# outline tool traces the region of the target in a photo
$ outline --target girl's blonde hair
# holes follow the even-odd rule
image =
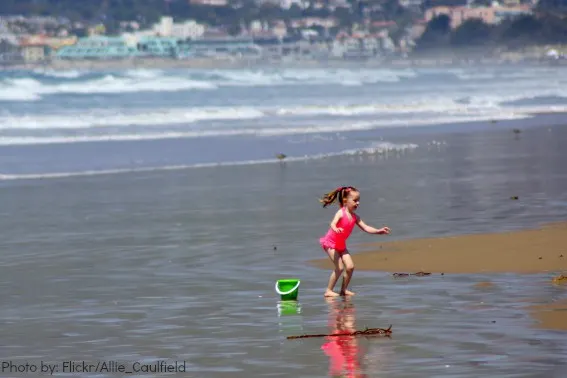
[[[352,186],[343,186],[337,188],[330,192],[326,193],[323,197],[319,199],[319,202],[323,204],[323,208],[337,201],[340,208],[343,206],[344,199],[348,198],[349,192],[359,192],[356,188]]]

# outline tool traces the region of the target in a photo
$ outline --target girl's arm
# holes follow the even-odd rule
[[[371,234],[388,234],[390,233],[390,229],[389,227],[385,227],[378,229],[370,226],[365,223],[362,219],[357,216],[357,224],[363,231],[368,233]]]
[[[342,216],[342,211],[339,209],[335,215],[333,219],[330,224],[331,229],[337,233],[342,233],[343,231],[343,229],[336,226],[338,222]]]

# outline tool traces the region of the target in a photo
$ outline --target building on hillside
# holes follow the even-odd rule
[[[76,37],[69,37],[65,38],[55,37],[50,37],[43,35],[33,35],[20,39],[19,44],[22,56],[25,61],[31,63],[44,61],[49,59],[54,51],[56,51],[63,47],[72,45],[76,43],[77,39]]]
[[[252,58],[261,56],[261,48],[255,44],[252,38],[248,37],[229,37],[210,38],[197,40],[182,41],[179,46],[179,53],[178,57],[181,59],[187,59],[199,57],[217,57],[221,58],[231,57]]]
[[[5,65],[17,64],[23,62],[23,57],[20,48],[17,43],[13,43],[13,40],[9,39],[0,38],[0,66]]]
[[[168,37],[175,37],[181,39],[200,39],[204,34],[206,29],[206,25],[200,24],[193,20],[189,20],[182,23],[174,23],[172,17],[162,17],[159,23],[155,24],[152,31],[155,36]]]
[[[49,49],[45,44],[29,42],[25,42],[20,44],[21,52],[23,58],[26,63],[35,63],[45,61],[49,55]]]
[[[65,46],[61,48],[56,52],[55,56],[60,59],[73,60],[82,60],[86,59],[99,60],[107,60],[131,58],[140,55],[137,47],[132,43],[128,44],[126,39],[121,37],[99,36],[92,36],[79,39],[76,44],[69,46]]]
[[[189,0],[189,3],[193,5],[212,6],[214,6],[223,7],[228,5],[228,0]]]
[[[523,5],[522,6],[512,7],[502,7],[498,6],[488,7],[474,7],[460,6],[456,7],[442,6],[430,8],[425,13],[425,20],[428,22],[440,15],[447,15],[450,19],[450,24],[452,29],[458,28],[461,24],[467,20],[474,19],[478,19],[487,24],[497,24],[506,19],[517,17],[521,15],[527,15],[532,13],[531,5]]]
[[[349,34],[345,33],[340,33],[333,42],[331,48],[331,56],[349,60],[362,60],[373,59],[381,56],[390,49],[388,34],[380,33],[370,34],[361,32]]]

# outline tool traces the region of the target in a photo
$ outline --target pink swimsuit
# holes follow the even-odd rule
[[[336,233],[331,227],[326,234],[326,235],[320,238],[320,243],[323,249],[332,248],[339,252],[342,252],[346,250],[346,241],[350,235],[356,223],[356,217],[354,214],[350,214],[351,218],[350,219],[344,207],[342,207],[342,216],[337,223],[337,227],[343,229],[343,233]]]

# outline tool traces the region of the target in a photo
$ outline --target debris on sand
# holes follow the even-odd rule
[[[395,277],[399,277],[416,276],[428,276],[432,274],[428,272],[419,271],[421,272],[411,273],[393,273],[393,276]]]
[[[367,328],[363,331],[345,332],[341,332],[330,334],[308,334],[296,336],[288,336],[287,339],[298,339],[305,338],[324,337],[359,336],[371,336],[376,335],[389,337],[392,333],[391,328],[393,327],[390,325],[388,329],[378,328]]]
[[[557,276],[552,279],[552,282],[556,284],[567,283],[567,275],[561,274],[562,275]]]

